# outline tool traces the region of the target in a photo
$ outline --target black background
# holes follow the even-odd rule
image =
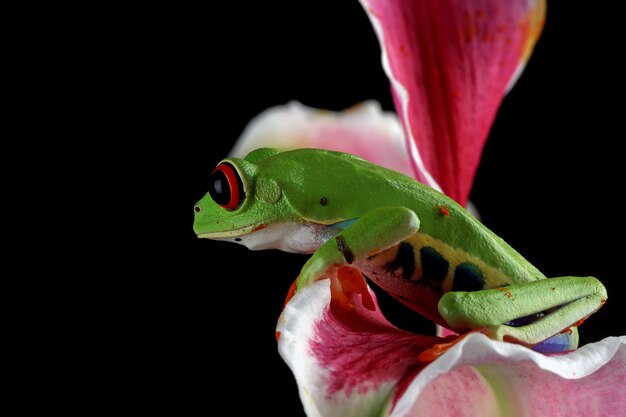
[[[377,99],[385,109],[393,109],[387,81],[380,64],[380,50],[370,23],[358,2],[327,1],[216,5],[208,9],[164,9],[143,18],[150,28],[139,33],[130,49],[135,61],[145,56],[151,63],[135,76],[142,85],[141,96],[154,112],[146,121],[165,155],[158,160],[171,194],[162,197],[173,210],[160,210],[156,228],[163,231],[159,244],[177,250],[168,256],[174,267],[168,279],[150,282],[155,299],[142,320],[157,329],[163,347],[159,369],[166,371],[180,407],[239,407],[243,404],[276,415],[303,415],[292,375],[277,354],[274,330],[287,290],[307,257],[274,251],[252,252],[239,245],[197,239],[192,230],[193,206],[206,192],[210,170],[226,155],[249,120],[266,108],[296,99],[310,106],[339,110],[366,99]],[[624,289],[624,214],[622,205],[624,156],[618,149],[626,137],[625,118],[626,77],[624,31],[626,15],[617,1],[578,4],[553,1],[549,2],[546,26],[527,69],[501,107],[484,152],[471,196],[485,223],[548,276],[595,275],[606,285],[610,297],[606,305],[580,328],[582,344],[626,333],[624,308],[621,299]],[[389,303],[390,314],[397,310]],[[164,259],[151,259],[158,265]]]

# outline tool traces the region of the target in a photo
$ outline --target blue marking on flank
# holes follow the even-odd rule
[[[384,268],[390,271],[394,271],[398,268],[402,268],[402,277],[406,280],[410,280],[414,272],[415,268],[415,261],[413,247],[412,245],[406,242],[399,243],[398,252],[395,259],[387,263]]]
[[[331,225],[328,227],[336,231],[337,233],[345,229],[355,223],[358,219],[359,218],[354,218],[356,219],[353,219],[342,221]]]
[[[575,328],[572,332],[567,331],[555,335],[531,347],[532,350],[546,354],[563,352],[575,349],[578,343],[578,339]],[[550,314],[550,311],[547,311],[515,319],[503,324],[514,327],[522,327],[533,323]]]
[[[441,293],[441,284],[447,275],[449,267],[449,262],[438,251],[431,247],[424,247],[420,249],[420,258],[422,271],[422,275],[418,283],[420,285]]]
[[[484,277],[481,269],[474,264],[467,262],[458,265],[455,270],[453,282],[452,291],[476,291],[484,289]]]
[[[532,347],[531,349],[538,352],[543,353],[554,353],[563,352],[575,349],[577,346],[577,339],[576,334],[568,332],[557,334],[547,339]]]

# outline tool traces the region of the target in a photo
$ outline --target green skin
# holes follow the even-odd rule
[[[450,198],[404,175],[375,165],[353,155],[317,149],[301,149],[285,152],[262,147],[248,154],[245,159],[228,158],[223,161],[232,165],[241,179],[245,196],[236,208],[226,209],[215,202],[209,193],[195,205],[194,230],[199,237],[237,242],[253,249],[275,248],[293,252],[314,253],[302,269],[296,283],[296,291],[317,280],[327,277],[343,264],[357,269],[402,303],[442,326],[457,332],[479,329],[494,339],[511,341],[531,346],[560,333],[583,320],[600,308],[607,298],[606,289],[594,277],[561,277],[548,279],[511,247]],[[529,319],[530,324],[512,326],[510,321]]]

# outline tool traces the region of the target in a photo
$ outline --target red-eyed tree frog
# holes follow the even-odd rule
[[[296,292],[312,282],[332,275],[339,267],[348,266],[357,270],[402,303],[443,327],[462,333],[478,329],[492,338],[532,346],[568,333],[567,343],[556,350],[577,348],[578,340],[576,326],[601,307],[607,298],[606,289],[596,278],[568,276],[548,279],[535,267],[452,199],[400,173],[375,165],[353,155],[318,149],[300,149],[284,152],[262,147],[242,158],[225,158],[210,175],[209,192],[195,206],[194,230],[198,237],[236,242],[254,250],[275,248],[291,252],[313,254],[303,267],[295,285]]]

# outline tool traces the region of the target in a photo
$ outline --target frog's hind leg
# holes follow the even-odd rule
[[[439,311],[451,328],[457,330],[479,329],[494,339],[532,346],[546,340],[546,346],[552,343],[551,351],[562,348],[568,350],[577,347],[577,335],[557,337],[548,343],[547,339],[564,332],[569,333],[571,327],[578,325],[603,305],[607,298],[606,290],[598,280],[592,277],[560,277],[517,284],[499,288],[469,292],[450,292],[444,295],[439,303]],[[515,322],[530,317],[535,318],[528,323],[515,327]]]

